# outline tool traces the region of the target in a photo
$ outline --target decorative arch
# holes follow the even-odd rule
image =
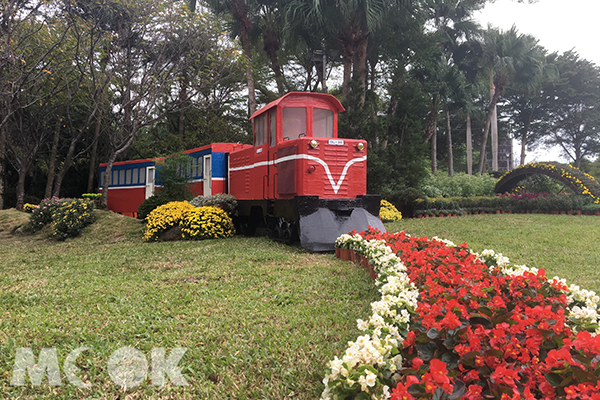
[[[548,176],[559,181],[571,189],[576,193],[590,196],[594,199],[596,203],[600,203],[600,185],[596,179],[590,175],[570,165],[553,162],[534,162],[516,168],[504,174],[497,182],[495,188],[495,192],[499,194],[509,192],[513,189],[523,180],[532,175],[539,174]]]

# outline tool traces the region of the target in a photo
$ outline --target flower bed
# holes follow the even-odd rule
[[[372,304],[373,315],[366,321],[358,320],[358,328],[366,333],[351,343],[341,359],[336,358],[329,363],[322,399],[489,399],[600,399],[600,339],[598,325],[599,297],[576,286],[569,287],[559,278],[547,279],[543,270],[511,265],[507,258],[488,249],[479,255],[468,250],[465,244],[457,246],[450,242],[438,239],[414,238],[402,232],[393,234],[370,231],[345,236],[344,243],[368,256],[378,274],[377,283],[382,299]]]

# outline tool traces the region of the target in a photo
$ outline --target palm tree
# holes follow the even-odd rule
[[[341,53],[344,67],[342,91],[342,101],[346,103],[350,94],[350,82],[352,78],[357,80],[360,92],[359,101],[364,104],[366,86],[367,70],[367,51],[369,35],[380,26],[385,14],[388,3],[384,0],[360,0],[354,1],[316,0],[312,1],[292,0],[287,7],[286,18],[292,26],[302,23],[314,27],[322,32],[324,43],[328,35],[334,35]]]
[[[483,34],[483,63],[490,79],[491,97],[488,109],[479,158],[478,173],[482,175],[484,168],[485,152],[492,121],[498,101],[510,80],[518,79],[524,82],[534,83],[539,75],[543,70],[544,55],[535,38],[528,35],[519,34],[514,26],[510,30],[503,32],[495,28],[490,28]],[[493,165],[497,166],[497,150],[493,149],[492,156],[496,161]]]
[[[257,107],[256,102],[255,87],[252,69],[252,46],[250,38],[250,33],[253,27],[252,19],[252,15],[256,10],[256,3],[244,0],[207,0],[208,4],[217,15],[229,14],[233,17],[234,23],[231,29],[235,36],[239,37],[246,60],[247,64],[246,69],[246,75],[248,91],[248,110],[250,116],[255,112]]]

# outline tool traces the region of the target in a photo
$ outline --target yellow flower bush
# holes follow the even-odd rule
[[[186,212],[181,222],[181,226],[182,236],[186,239],[196,240],[222,238],[227,237],[232,237],[235,231],[231,217],[222,208],[211,206],[205,206],[192,209]]]
[[[391,222],[398,221],[402,218],[402,214],[398,211],[394,205],[389,202],[385,200],[381,200],[380,207],[380,219],[384,222]]]
[[[196,208],[187,201],[181,202],[170,202],[156,208],[146,216],[146,228],[143,237],[145,241],[156,241],[161,233],[171,227],[179,226],[186,212]]]
[[[84,228],[94,222],[95,218],[94,205],[93,201],[85,199],[66,199],[57,204],[52,211],[52,235],[54,239],[59,240],[78,236]]]

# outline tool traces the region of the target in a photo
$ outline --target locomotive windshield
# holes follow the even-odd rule
[[[306,124],[307,126],[306,108],[302,107],[287,107],[283,109],[282,134],[284,140],[294,140],[306,136],[307,131]]]
[[[324,109],[315,108],[313,111],[313,137],[333,138],[333,111]]]

